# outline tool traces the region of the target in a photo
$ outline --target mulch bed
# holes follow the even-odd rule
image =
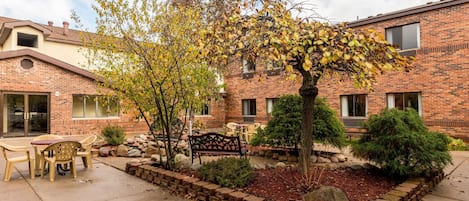
[[[375,200],[392,189],[404,180],[392,178],[384,176],[373,170],[367,169],[354,169],[347,167],[343,167],[333,169],[325,168],[320,179],[319,185],[334,186],[345,192],[350,201],[360,201]],[[265,198],[270,201],[291,201],[302,200],[302,196],[304,192],[301,185],[302,175],[294,168],[277,168],[273,169],[267,169],[255,170],[255,180],[244,188],[236,189],[244,192]],[[181,173],[191,176],[197,177],[197,173],[193,171],[181,171]]]

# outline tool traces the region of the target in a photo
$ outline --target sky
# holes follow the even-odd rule
[[[30,20],[34,22],[45,24],[49,21],[53,22],[55,26],[62,26],[62,21],[68,21],[71,28],[77,29],[76,24],[71,18],[72,9],[78,14],[85,28],[90,31],[95,30],[95,21],[96,15],[91,5],[95,0],[0,0],[0,16],[26,20]],[[345,21],[355,21],[357,18],[362,19],[367,17],[394,11],[424,4],[433,0],[302,0],[312,7],[319,16],[333,23]]]

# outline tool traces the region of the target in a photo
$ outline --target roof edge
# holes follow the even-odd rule
[[[42,32],[45,38],[49,37],[51,35],[52,31],[29,20],[17,20],[19,21],[5,22],[0,30],[0,45],[3,45],[6,40],[11,32],[15,27],[28,26],[29,26]]]
[[[350,22],[346,23],[349,27],[353,28],[374,23],[380,22],[393,19],[416,14],[420,13],[439,9],[467,3],[469,2],[469,0],[452,0],[448,1],[442,0],[444,1],[434,2],[429,3],[422,5],[413,7],[392,12],[368,18]]]
[[[19,50],[16,50],[0,52],[0,60],[25,56],[29,56],[51,64],[61,68],[63,69],[77,74],[90,79],[101,82],[103,81],[103,78],[87,70],[78,67],[59,60],[54,58],[35,51],[30,49],[23,49]]]

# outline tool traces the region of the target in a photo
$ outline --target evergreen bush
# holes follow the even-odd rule
[[[386,173],[391,176],[397,176],[404,177],[425,175],[433,171],[442,170],[445,166],[451,163],[451,158],[448,152],[447,145],[449,142],[448,138],[443,134],[438,132],[430,132],[424,125],[422,120],[416,111],[412,109],[407,109],[404,111],[396,109],[385,109],[379,114],[371,116],[365,123],[365,127],[367,131],[356,144],[352,144],[352,152],[354,156],[374,162],[379,167]]]
[[[254,177],[254,173],[253,169],[250,165],[248,158],[239,158],[227,157],[218,160],[206,163],[200,168],[199,167],[198,172],[202,180],[210,182],[215,183],[221,186],[231,188],[243,187],[247,185]]]
[[[272,119],[268,122],[267,126],[264,130],[260,130],[251,141],[251,145],[256,146],[261,144],[265,144],[273,146],[294,146],[296,147],[299,142],[301,133],[302,113],[302,100],[301,96],[295,95],[286,95],[278,98],[273,107],[272,115]],[[343,124],[337,117],[335,113],[327,104],[324,98],[317,98],[315,102],[313,116],[313,140],[341,148],[345,145],[345,130]]]
[[[103,137],[107,142],[108,144],[113,145],[119,145],[123,143],[125,139],[125,134],[122,128],[118,126],[106,126],[101,132],[101,133]]]

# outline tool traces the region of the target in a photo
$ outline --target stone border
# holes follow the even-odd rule
[[[230,201],[263,201],[266,199],[235,190],[229,188],[225,188],[215,184],[199,180],[199,179],[177,173],[172,171],[166,170],[149,165],[133,162],[128,162],[126,165],[125,172],[162,187],[168,189],[171,194],[174,194],[200,201],[221,201],[225,200]],[[400,184],[390,191],[383,195],[375,201],[414,201],[421,200],[429,191],[443,180],[445,176],[443,171],[433,173],[430,177],[421,177],[411,178]]]
[[[429,191],[443,180],[445,176],[443,171],[433,173],[430,177],[423,177],[411,178],[400,184],[392,190],[382,196],[376,201],[414,201],[421,200]]]
[[[200,181],[199,179],[177,173],[159,168],[149,165],[142,165],[139,163],[134,163],[130,162],[126,164],[125,172],[131,175],[134,175],[142,179],[159,186],[168,189],[171,194],[174,194],[200,201],[225,201],[223,200],[232,201],[264,201],[264,198],[259,197],[231,189],[222,187],[218,185],[203,181]]]

